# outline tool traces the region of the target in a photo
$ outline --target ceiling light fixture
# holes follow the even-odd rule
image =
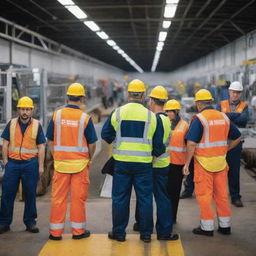
[[[91,21],[85,21],[84,23],[88,28],[94,32],[98,31],[101,29],[99,27],[95,22]]]
[[[75,17],[79,19],[83,19],[87,18],[87,14],[81,9],[78,6],[74,5],[68,5],[64,7],[69,10]]]
[[[75,3],[71,0],[57,0],[59,3],[65,6],[66,5],[75,5]]]
[[[165,41],[167,36],[167,32],[163,31],[160,31],[158,40],[161,42]]]
[[[177,5],[171,5],[167,4],[165,7],[164,16],[166,18],[172,18],[175,16],[176,8],[177,10]]]
[[[117,44],[112,40],[107,40],[107,44],[111,46],[113,46]]]
[[[106,40],[110,37],[104,32],[102,31],[99,32],[96,32],[96,33],[101,39]]]
[[[171,23],[171,21],[163,21],[162,26],[164,29],[168,29],[170,27]]]

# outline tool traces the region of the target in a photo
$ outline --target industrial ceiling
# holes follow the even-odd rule
[[[135,71],[134,67],[95,33],[82,23],[88,19],[93,21],[140,67],[145,71],[151,70],[163,21],[172,21],[155,71],[172,71],[209,53],[256,29],[256,0],[182,0],[178,1],[174,18],[165,18],[164,13],[167,0],[74,0],[72,1],[88,15],[87,19],[79,20],[56,0],[0,0],[1,17],[7,19],[81,52],[127,71]]]

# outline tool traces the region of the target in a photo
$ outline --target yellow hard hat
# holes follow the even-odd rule
[[[151,92],[149,96],[153,98],[164,100],[167,100],[168,98],[168,93],[167,91],[164,87],[159,85],[159,86],[154,87]]]
[[[146,87],[144,83],[140,80],[138,79],[134,79],[136,80],[132,80],[128,85],[128,92],[144,92],[146,91]]]
[[[164,110],[181,110],[181,106],[179,102],[176,100],[172,99],[172,100],[167,101],[164,107]]]
[[[23,97],[18,100],[17,108],[34,108],[33,101],[30,97],[26,96]]]
[[[79,83],[74,83],[69,86],[66,94],[72,96],[85,96],[85,91],[84,86]]]
[[[201,89],[195,94],[195,98],[194,100],[195,102],[198,101],[213,100],[214,100],[214,99],[211,94],[210,91],[209,91],[205,89]]]

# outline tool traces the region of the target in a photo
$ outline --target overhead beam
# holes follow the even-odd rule
[[[232,21],[231,20],[229,21],[232,26],[240,33],[243,35],[247,34],[237,25]]]
[[[46,21],[40,18],[34,14],[30,12],[26,9],[21,6],[10,0],[5,0],[8,2],[19,9],[33,17],[37,20],[51,28],[56,31],[61,31],[54,26],[50,24]]]
[[[182,46],[186,44],[188,42],[189,42],[192,37],[207,23],[215,14],[226,2],[228,0],[222,0],[212,12],[207,17],[193,32],[194,33],[191,33],[189,37],[183,42]]]

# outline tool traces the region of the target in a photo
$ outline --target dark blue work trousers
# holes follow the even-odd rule
[[[30,226],[36,223],[37,214],[36,205],[36,189],[39,177],[38,166],[38,158],[36,157],[28,161],[23,161],[9,160],[5,167],[5,173],[3,178],[2,189],[2,193],[0,215],[0,225],[8,226],[12,223],[13,215],[14,202],[18,189],[20,180],[22,181],[22,185],[23,189],[25,205],[24,212],[23,221],[26,226]]]
[[[126,235],[125,230],[128,224],[129,219],[130,207],[130,199],[133,185],[136,193],[136,197],[138,204],[138,213],[140,221],[140,233],[143,235],[151,235],[153,228],[153,214],[152,197],[153,187],[152,168],[151,164],[129,163],[117,161],[116,160],[115,165],[113,178],[112,197],[112,213],[113,231],[118,237],[122,237]]]
[[[153,168],[153,192],[156,204],[157,210],[156,231],[158,236],[161,237],[170,235],[172,232],[173,221],[172,220],[172,207],[170,198],[167,189],[168,184],[168,180],[169,166],[165,168]]]
[[[169,166],[165,168],[153,168],[153,192],[156,204],[157,209],[156,210],[157,217],[156,220],[156,227],[157,235],[161,237],[170,235],[172,232],[173,221],[172,220],[172,207],[170,197],[169,198],[167,187],[168,189],[168,180]],[[138,210],[138,203],[136,203],[136,207],[135,218],[140,228],[141,218],[139,217]]]
[[[230,197],[231,195],[231,201],[233,202],[241,198],[240,191],[240,161],[242,149],[242,143],[239,143],[236,147],[229,151],[228,151],[226,159],[229,166],[228,178]]]

